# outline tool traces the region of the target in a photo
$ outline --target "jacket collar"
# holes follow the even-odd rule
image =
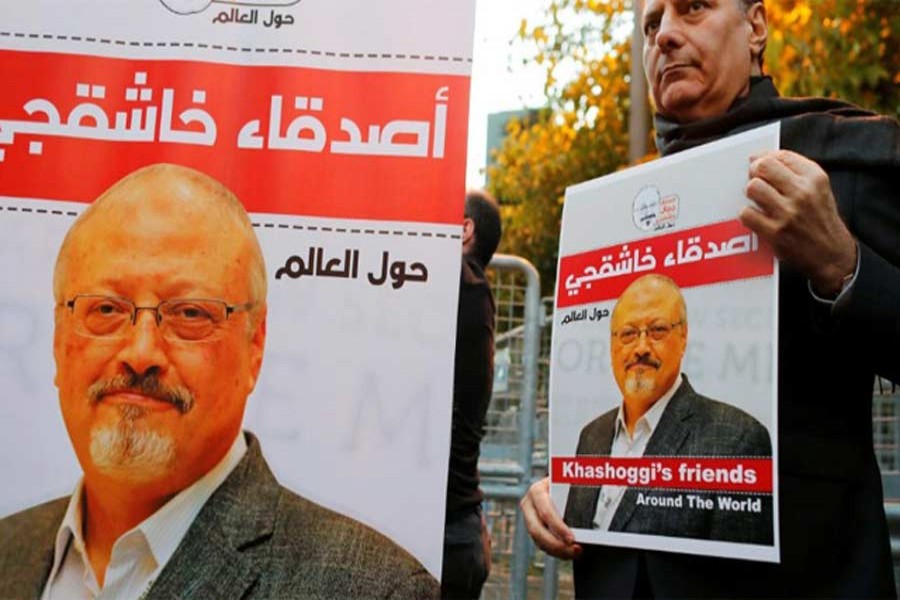
[[[248,447],[246,455],[201,510],[185,537],[153,585],[148,595],[148,600],[187,596],[208,597],[241,597],[252,587],[266,567],[269,557],[263,542],[272,537],[276,524],[276,517],[281,488],[262,456],[258,440],[251,433],[245,433]]]
[[[696,395],[686,376],[682,374],[682,382],[672,398],[661,418],[659,423],[644,452],[644,456],[669,455],[678,456],[679,452],[691,434],[689,423],[695,412],[691,398]],[[636,509],[636,499],[638,490],[631,486],[626,491],[610,525],[610,531],[622,531]]]
[[[847,102],[824,98],[784,98],[780,96],[771,77],[751,77],[748,96],[737,99],[725,114],[688,123],[677,123],[657,113],[654,117],[657,149],[665,156],[715,140],[724,136],[748,130],[779,120],[805,115],[831,113],[841,116],[869,116],[873,114]]]

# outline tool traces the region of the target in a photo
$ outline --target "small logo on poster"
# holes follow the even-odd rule
[[[214,3],[235,6],[276,7],[283,7],[292,6],[298,4],[301,0],[159,0],[165,7],[176,14],[185,15],[198,13],[205,10]]]
[[[636,227],[643,231],[657,231],[674,227],[678,216],[678,196],[674,194],[662,197],[656,186],[650,185],[641,188],[635,197],[633,205],[633,220]]]

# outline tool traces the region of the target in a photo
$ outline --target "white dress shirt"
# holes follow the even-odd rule
[[[617,415],[614,436],[610,454],[611,457],[642,457],[648,443],[672,397],[682,382],[682,377],[680,373],[674,383],[653,405],[646,413],[639,418],[635,425],[633,434],[629,434],[624,419],[624,404],[620,404]],[[593,522],[594,528],[607,531],[624,494],[628,486],[602,485]]]
[[[180,492],[144,521],[117,539],[114,543],[102,589],[99,585],[85,549],[83,533],[83,480],[79,481],[72,495],[65,515],[56,537],[53,565],[42,595],[42,600],[106,599],[138,599],[144,596],[161,570],[172,556],[198,514],[213,493],[225,480],[246,453],[247,448],[244,436],[239,433],[229,450],[219,463],[200,479]]]

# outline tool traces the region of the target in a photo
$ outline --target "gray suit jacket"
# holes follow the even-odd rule
[[[771,545],[773,540],[772,504],[770,495],[731,495],[736,500],[750,498],[759,501],[759,512],[691,508],[685,495],[692,492],[656,490],[649,488],[628,487],[609,526],[611,531],[651,534]],[[763,425],[742,410],[697,394],[683,374],[683,382],[671,399],[647,445],[644,456],[680,456],[771,457],[771,444],[769,434]],[[577,450],[578,455],[608,456],[611,450],[615,428],[617,409],[613,409],[587,424],[581,432]],[[592,529],[601,487],[571,486],[563,518],[570,527]],[[681,498],[682,507],[638,505],[640,499],[652,498]],[[703,493],[698,495],[716,501],[715,494]]]
[[[247,433],[248,452],[200,512],[179,546],[152,586],[146,599],[204,598],[438,598],[440,589],[435,579],[408,553],[380,534],[355,521],[314,504],[279,485],[262,456],[257,439]],[[0,520],[0,598],[38,598],[52,567],[54,540],[69,498],[62,498]]]

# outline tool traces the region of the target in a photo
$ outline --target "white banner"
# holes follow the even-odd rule
[[[54,383],[52,271],[62,237],[86,206],[118,179],[150,163],[171,162],[202,171],[232,189],[249,211],[265,256],[268,282],[268,333],[261,375],[245,412],[245,428],[258,435],[264,455],[282,485],[375,528],[405,547],[437,577],[440,573],[450,428],[453,350],[458,284],[474,2],[379,1],[347,5],[319,0],[146,0],[128,3],[84,0],[4,4],[0,43],[0,226],[0,479],[8,482],[0,499],[0,517],[70,493],[81,473],[62,421]]]
[[[778,562],[779,558],[778,523],[776,390],[777,340],[777,271],[773,254],[737,218],[744,205],[750,154],[778,147],[778,124],[568,188],[564,211],[552,346],[550,438],[552,497],[581,542]]]

